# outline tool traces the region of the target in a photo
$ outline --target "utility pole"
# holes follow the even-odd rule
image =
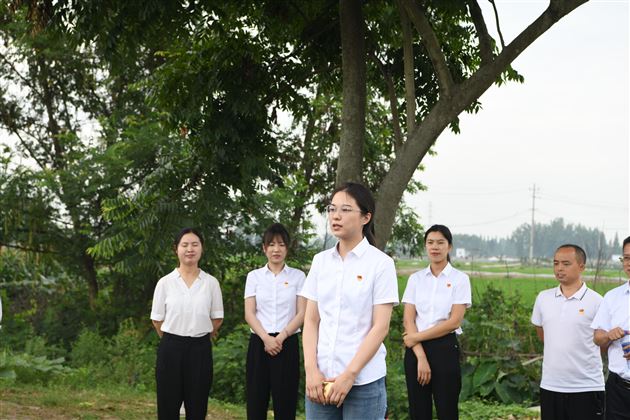
[[[536,186],[534,183],[532,191],[532,205],[531,212],[532,210],[531,219],[530,237],[529,252],[529,260],[533,265],[534,238],[535,236],[534,230],[535,232],[535,200]]]

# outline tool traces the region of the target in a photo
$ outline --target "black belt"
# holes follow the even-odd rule
[[[630,390],[630,380],[627,380],[623,378],[619,375],[614,372],[609,372],[609,376],[613,379],[613,383],[614,383],[626,389]]]

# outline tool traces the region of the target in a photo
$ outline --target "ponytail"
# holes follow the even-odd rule
[[[363,226],[362,232],[364,237],[366,238],[371,245],[376,246],[376,241],[374,224],[375,206],[375,201],[372,194],[368,188],[361,184],[352,182],[344,182],[332,192],[331,199],[337,192],[344,192],[351,196],[356,201],[359,208],[363,214],[371,213],[371,216],[369,222]]]

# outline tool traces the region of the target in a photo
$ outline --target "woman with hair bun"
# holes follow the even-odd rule
[[[433,225],[426,232],[424,236],[425,247],[430,264],[427,268],[413,274],[409,277],[402,301],[404,305],[404,343],[407,348],[405,353],[404,362],[409,405],[409,415],[412,420],[432,420],[434,401],[438,418],[442,420],[458,420],[458,401],[461,385],[460,351],[456,336],[462,333],[461,325],[466,309],[471,306],[471,289],[469,276],[451,266],[449,253],[452,249],[453,239],[450,231],[445,225]]]

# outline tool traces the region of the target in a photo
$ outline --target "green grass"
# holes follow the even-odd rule
[[[501,289],[508,294],[520,293],[524,304],[533,306],[536,296],[540,291],[558,286],[558,283],[554,278],[533,278],[529,277],[519,278],[520,277],[510,278],[493,277],[473,276],[471,280],[473,304],[477,296],[478,298],[490,284]],[[590,281],[586,284],[602,295],[623,283],[621,281],[599,282],[595,285]],[[398,274],[399,295],[401,299],[410,274]]]
[[[475,261],[456,261],[452,264],[458,269],[468,271],[483,272],[512,275],[517,274],[538,275],[542,274],[549,275],[553,275],[553,267],[550,265],[542,265],[534,266],[518,263],[508,263],[507,268],[505,263]],[[396,266],[398,270],[406,272],[410,270],[419,270],[424,268],[428,265],[428,261],[419,259],[401,259],[396,261]],[[600,269],[599,276],[617,278],[626,278],[622,270],[620,264],[616,263],[618,267],[612,268]],[[583,273],[587,276],[594,276],[595,270],[591,268],[587,268]]]
[[[156,417],[155,394],[151,392],[134,390],[128,387],[106,387],[91,389],[77,389],[66,386],[33,384],[28,385],[13,383],[9,384],[0,382],[0,418],[39,418],[62,419],[144,419]],[[468,420],[497,419],[537,419],[536,413],[517,405],[503,405],[473,400],[460,403],[460,418]],[[246,414],[243,406],[227,404],[211,399],[209,403],[208,418],[227,420],[246,419]],[[297,418],[303,420],[303,416]],[[272,418],[271,412],[268,417]]]
[[[63,419],[99,419],[103,418],[136,419],[143,419],[156,418],[155,392],[138,391],[126,386],[114,387],[99,387],[87,389],[78,389],[65,385],[52,385],[8,383],[0,381],[0,418],[40,418]],[[211,399],[208,406],[208,418],[233,420],[246,418],[245,408]]]

